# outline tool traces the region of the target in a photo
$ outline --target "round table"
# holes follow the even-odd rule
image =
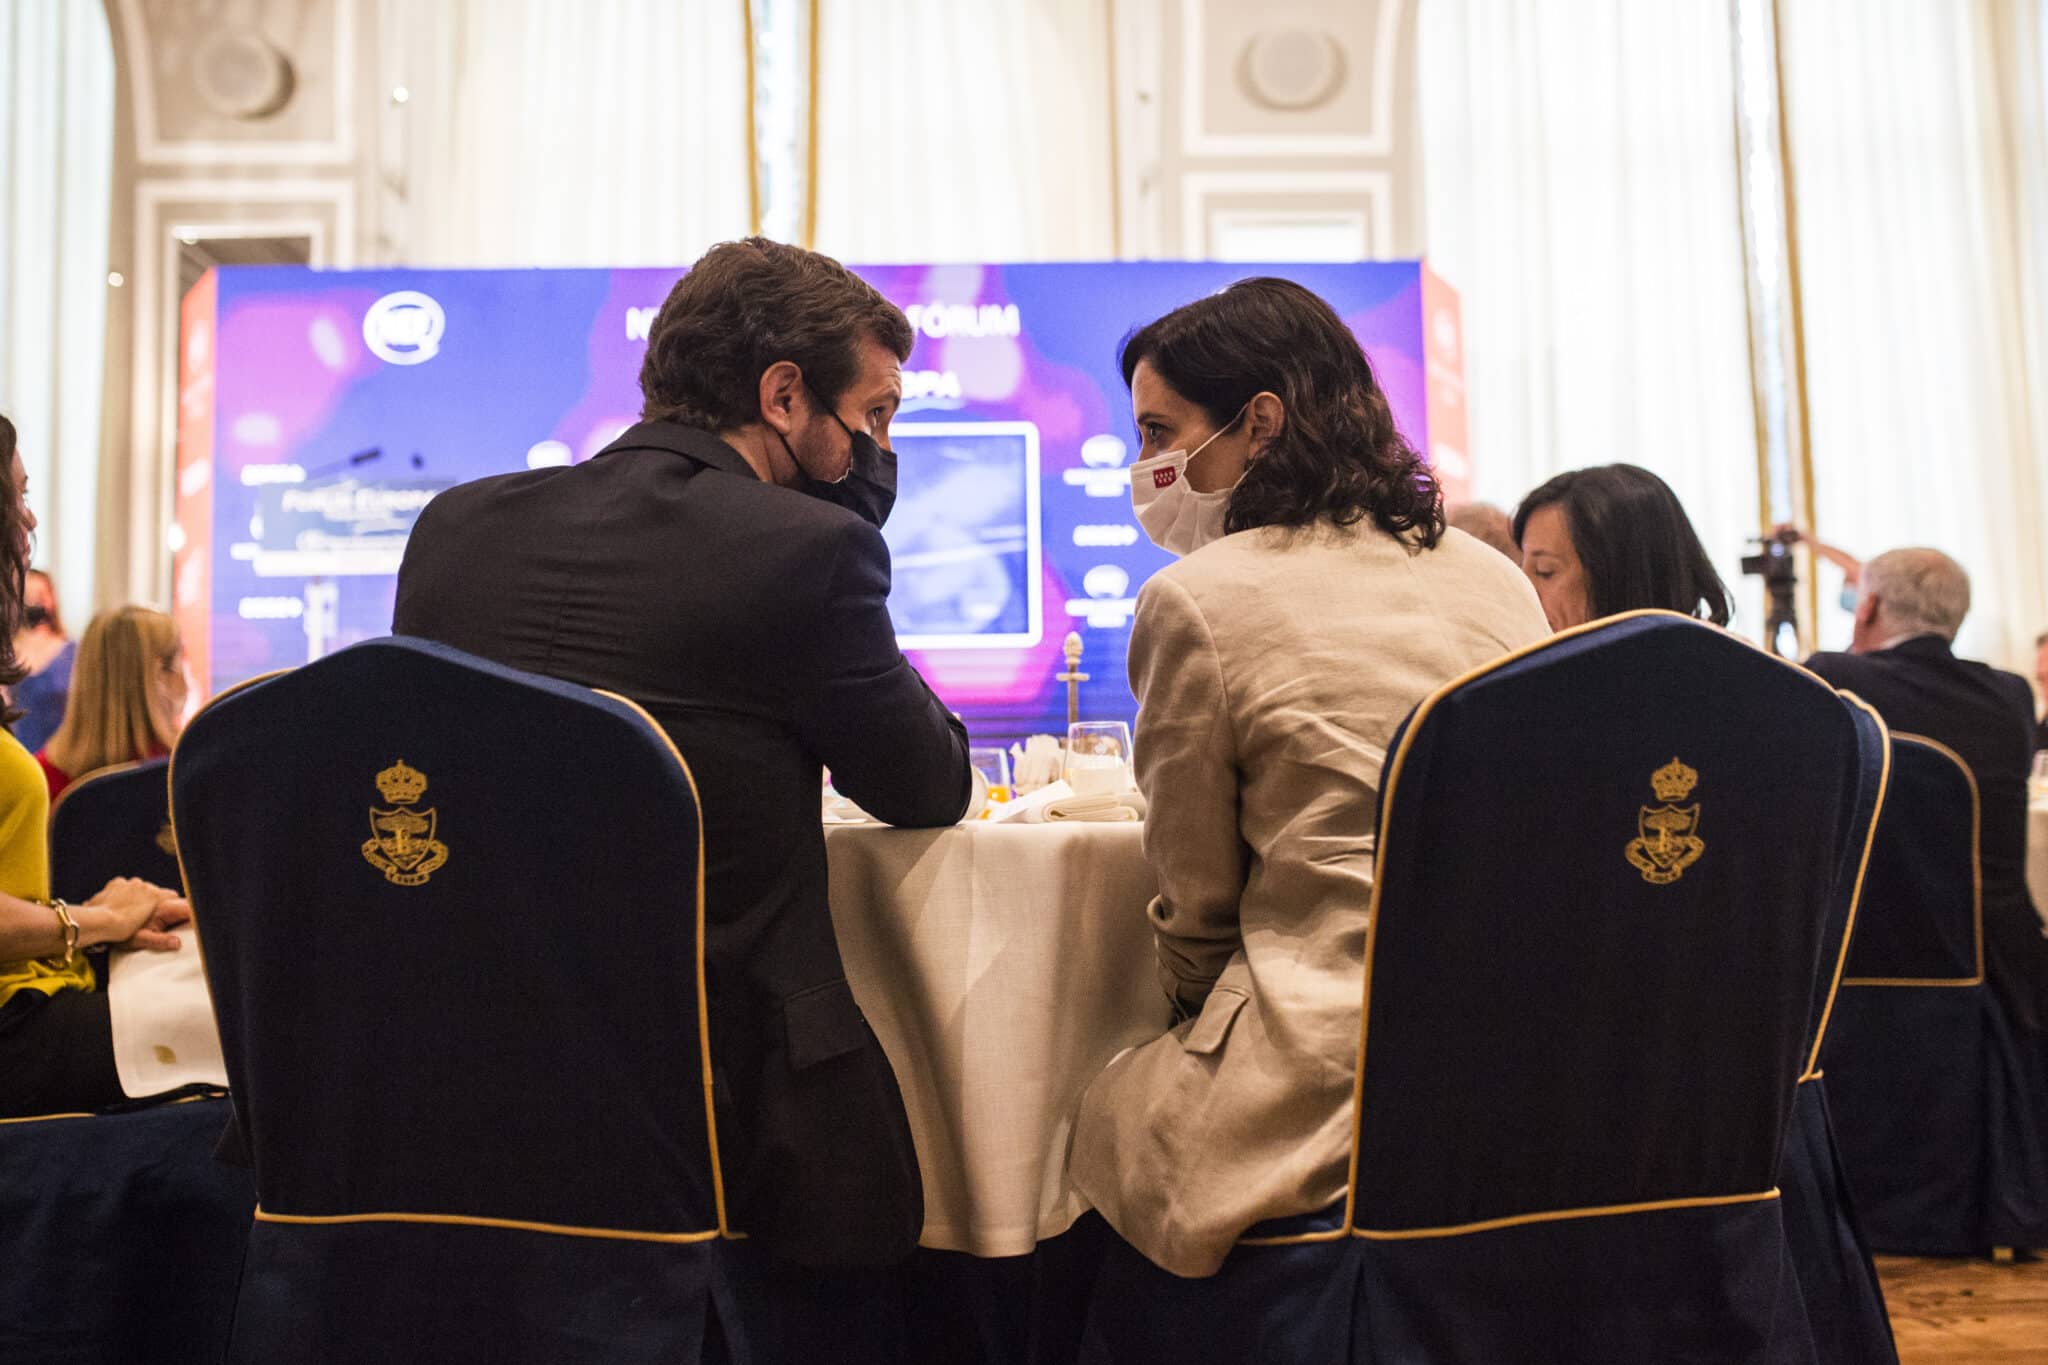
[[[902,830],[869,824],[826,827],[833,918],[849,982],[895,1069],[917,1145],[927,1203],[922,1245],[987,1257],[1021,1255],[1066,1229],[1088,1206],[1065,1182],[1071,1120],[1083,1088],[1119,1050],[1154,1038],[1169,1026],[1172,1014],[1155,969],[1147,902],[1156,892],[1138,824],[970,824],[937,830]]]

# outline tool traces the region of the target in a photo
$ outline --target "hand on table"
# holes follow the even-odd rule
[[[119,947],[160,952],[176,951],[182,940],[168,930],[191,920],[190,905],[180,894],[138,878],[114,878],[81,908],[100,911],[99,922],[81,941],[109,943]]]

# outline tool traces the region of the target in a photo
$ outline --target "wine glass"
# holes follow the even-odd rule
[[[987,784],[989,803],[996,804],[1009,801],[1013,795],[1008,753],[1000,747],[969,747],[970,766],[982,775]]]
[[[1066,780],[1077,796],[1112,795],[1133,789],[1129,727],[1122,721],[1102,722],[1078,722],[1069,726],[1064,767]]]

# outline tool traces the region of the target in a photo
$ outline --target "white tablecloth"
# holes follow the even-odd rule
[[[1074,1106],[1084,1086],[1118,1050],[1157,1036],[1171,1021],[1156,975],[1146,905],[1155,889],[1136,824],[1020,825],[974,823],[944,830],[911,831],[872,826],[827,827],[834,923],[853,990],[895,1067],[917,1144],[926,1198],[925,1246],[986,1256],[1019,1255],[1065,1230],[1088,1205],[1064,1183],[1065,1160]]]
[[[2027,880],[2035,910],[2048,926],[2048,799],[2036,799],[2030,804],[2027,852]]]

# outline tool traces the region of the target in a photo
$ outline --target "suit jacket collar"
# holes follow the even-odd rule
[[[700,464],[758,482],[758,475],[737,450],[710,432],[665,420],[643,421],[628,429],[592,458],[602,458],[617,452],[632,450],[658,450],[680,456]]]
[[[1925,633],[1907,638],[1876,653],[1883,654],[1893,654],[1910,657],[1933,658],[1953,658],[1952,642],[1939,634]]]

